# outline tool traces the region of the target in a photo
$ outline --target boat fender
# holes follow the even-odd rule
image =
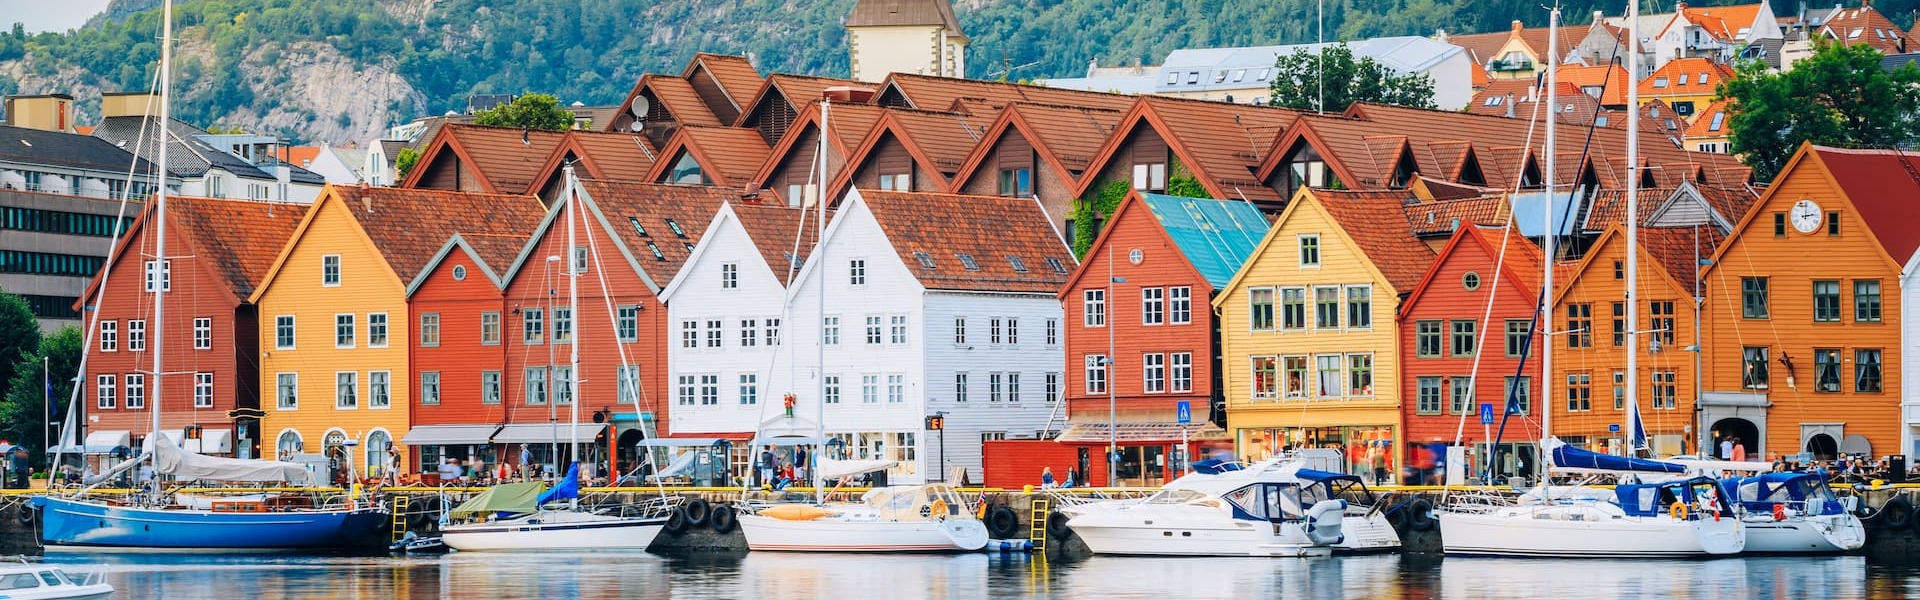
[[[1320,501],[1308,509],[1306,515],[1307,519],[1306,536],[1315,543],[1322,545],[1337,545],[1344,540],[1343,522],[1347,503],[1343,500],[1336,499]]]
[[[732,532],[737,523],[734,510],[729,506],[721,505],[713,507],[708,518],[709,527],[715,532],[724,534]]]
[[[1669,510],[1670,516],[1676,520],[1687,520],[1689,511],[1688,506],[1683,502],[1677,500],[1670,505]]]
[[[1018,515],[1010,508],[1003,505],[996,505],[986,512],[985,522],[995,539],[1012,539],[1018,535]]]
[[[1772,507],[1771,513],[1774,520],[1777,521],[1785,521],[1787,517],[1785,505],[1776,503]]]
[[[1879,512],[1885,526],[1891,529],[1899,529],[1908,527],[1911,523],[1914,511],[1914,506],[1910,500],[1904,496],[1897,496],[1882,506]]]
[[[1063,538],[1069,535],[1071,531],[1067,524],[1070,519],[1066,514],[1055,512],[1047,516],[1046,527],[1049,536],[1055,538]]]
[[[1437,526],[1437,522],[1432,513],[1433,506],[1431,502],[1423,498],[1411,501],[1404,509],[1407,513],[1406,519],[1409,529],[1416,531],[1431,531]]]
[[[684,506],[673,511],[663,526],[663,531],[673,536],[679,536],[685,533],[688,528],[688,524],[687,519],[684,513]]]
[[[30,505],[23,503],[17,508],[17,518],[20,523],[24,525],[31,525],[35,520],[37,516],[37,509]]]
[[[684,505],[683,510],[689,527],[698,527],[706,524],[712,508],[705,499],[695,498]]]

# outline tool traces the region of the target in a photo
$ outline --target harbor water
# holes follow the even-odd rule
[[[245,598],[330,599],[437,598],[503,600],[520,598],[767,599],[833,598],[957,599],[1026,597],[1111,600],[1126,598],[1578,598],[1582,599],[1709,598],[1896,598],[1920,595],[1920,564],[1883,562],[1863,556],[1742,557],[1710,560],[1577,560],[1462,558],[1386,555],[1299,559],[1204,559],[1104,557],[1054,564],[989,554],[941,556],[885,555],[874,556],[762,553],[681,560],[648,554],[459,554],[402,558],[60,554],[44,559],[75,571],[102,570],[123,598]]]

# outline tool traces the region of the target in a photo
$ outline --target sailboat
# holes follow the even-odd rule
[[[441,527],[442,541],[451,549],[462,551],[603,550],[645,550],[662,531],[669,517],[670,499],[663,494],[659,500],[638,506],[587,510],[579,506],[579,462],[573,462],[560,482],[552,489],[542,490],[543,483],[533,482],[499,485],[455,508],[448,516],[480,516],[483,520]],[[567,380],[567,397],[571,399],[570,455],[579,457],[579,351],[582,340],[576,339],[569,347],[572,377]],[[568,249],[578,248],[576,217],[579,189],[573,166],[564,167],[566,182],[563,205],[567,213]],[[582,272],[570,257],[567,272],[569,280],[569,314],[578,315],[578,279]],[[561,501],[568,503],[560,510],[546,510],[546,504]],[[505,516],[485,521],[489,515]]]
[[[1584,485],[1555,486],[1544,476],[1538,486],[1511,501],[1488,496],[1467,496],[1436,512],[1444,530],[1443,547],[1446,554],[1573,557],[1688,556],[1736,554],[1746,548],[1746,530],[1718,480],[1703,476],[1685,477],[1687,467],[1679,463],[1601,454],[1569,446],[1551,436],[1552,410],[1543,411],[1541,448],[1547,451],[1543,474],[1580,474],[1617,477],[1621,483],[1611,490]],[[1548,115],[1546,127],[1547,162],[1544,243],[1544,290],[1552,290],[1556,235],[1554,174],[1556,116]],[[1628,261],[1626,267],[1628,323],[1637,323],[1633,311],[1637,268],[1634,235],[1638,227],[1637,196],[1638,173],[1627,176]],[[1556,106],[1559,8],[1554,8],[1550,18],[1547,106]],[[1627,420],[1636,447],[1642,437],[1634,385],[1628,385]],[[1638,114],[1628,120],[1627,162],[1637,168]],[[1540,298],[1537,323],[1550,324],[1551,292]],[[1551,374],[1553,343],[1542,343],[1542,373]],[[1628,40],[1637,40],[1637,4],[1630,2]],[[1629,352],[1627,380],[1637,381],[1633,351]],[[1628,50],[1628,73],[1637,73],[1637,52]],[[1635,86],[1629,80],[1629,107],[1636,106]],[[1632,332],[1628,347],[1635,347],[1638,332]],[[1550,389],[1551,376],[1540,379]]]
[[[149,464],[158,476],[189,480],[307,485],[315,482],[312,473],[303,465],[274,461],[214,457],[187,452],[161,431],[165,326],[159,326],[151,334],[153,386],[151,390],[152,423],[141,454],[87,480],[86,485],[70,495],[34,496],[30,505],[41,513],[40,540],[47,550],[199,550],[203,551],[333,549],[360,546],[382,532],[388,521],[389,510],[361,494],[357,485],[345,497],[321,498],[299,493],[274,493],[207,502],[204,507],[186,506],[156,481],[149,491],[132,499],[91,497],[93,488],[142,464]],[[160,88],[161,118],[158,165],[167,165],[171,78],[172,1],[164,3]],[[155,247],[153,264],[166,264],[167,195],[164,170],[156,168],[158,182],[152,206]],[[153,290],[152,321],[164,324],[166,288]]]
[[[977,519],[967,502],[951,486],[941,483],[876,488],[865,492],[857,502],[830,502],[826,482],[831,477],[845,482],[856,476],[893,467],[892,461],[852,460],[829,460],[824,458],[825,376],[816,375],[819,385],[812,443],[815,453],[809,469],[816,497],[811,503],[744,503],[736,517],[751,550],[834,552],[953,552],[976,551],[985,547],[990,537],[984,524]],[[820,197],[816,209],[816,237],[810,260],[825,261],[826,198]],[[826,182],[826,135],[822,134],[815,161],[820,182]],[[825,307],[825,285],[818,285],[818,312],[813,322],[821,324]],[[826,131],[831,100],[822,100],[822,131]],[[825,90],[828,95],[850,96],[856,90],[838,87]],[[824,371],[825,343],[818,343],[817,363]]]

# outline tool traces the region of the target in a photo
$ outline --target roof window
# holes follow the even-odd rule
[[[633,217],[628,217],[631,225],[639,236],[643,238],[647,238],[651,236],[637,218]]]
[[[1663,88],[1668,87],[1669,79],[1664,77],[1660,77],[1654,79],[1653,86],[1655,88]]]
[[[1060,259],[1053,257],[1046,257],[1045,260],[1053,272],[1059,274],[1064,274],[1068,272],[1064,264]]]
[[[1503,102],[1505,96],[1496,95],[1488,97],[1484,102],[1484,106],[1494,107],[1495,106],[1500,106]]]
[[[917,251],[912,254],[924,269],[933,269],[937,268],[936,264],[929,254],[923,251]]]
[[[1019,256],[1007,255],[1006,258],[1016,273],[1023,273],[1028,272],[1028,269],[1024,262]]]
[[[665,261],[666,259],[663,253],[655,243],[651,241],[647,241],[647,246],[656,260],[659,261]]]
[[[666,218],[665,222],[676,236],[683,239],[687,238],[687,235],[680,225],[673,218]]]
[[[981,269],[971,254],[961,253],[956,253],[956,257],[960,260],[964,268],[968,271],[978,271]]]

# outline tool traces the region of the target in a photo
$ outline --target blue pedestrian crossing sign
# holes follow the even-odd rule
[[[1494,411],[1492,403],[1480,403],[1479,408],[1480,420],[1482,425],[1490,425],[1494,423]]]
[[[1177,403],[1177,423],[1184,425],[1191,423],[1191,407],[1189,401],[1182,400]]]

